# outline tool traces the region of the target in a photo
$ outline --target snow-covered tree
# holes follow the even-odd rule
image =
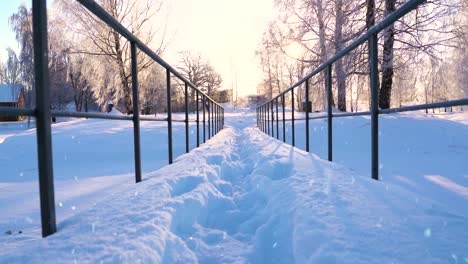
[[[73,40],[70,52],[82,54],[92,57],[89,62],[94,64],[86,67],[93,68],[92,72],[86,70],[86,74],[90,74],[94,77],[102,77],[94,80],[91,88],[99,104],[104,107],[111,98],[124,112],[129,113],[133,112],[131,84],[132,81],[130,65],[131,61],[130,48],[130,42],[95,16],[76,1],[68,0],[59,0],[57,5],[60,9],[67,28],[73,33]],[[165,28],[161,29],[160,41],[155,44],[154,37],[158,30],[152,26],[152,19],[162,10],[162,2],[150,0],[142,1],[120,0],[100,0],[96,2],[120,23],[156,52],[156,54],[160,54],[164,51],[166,43],[165,38]],[[138,49],[137,54],[137,65],[139,74],[148,69],[155,62]]]

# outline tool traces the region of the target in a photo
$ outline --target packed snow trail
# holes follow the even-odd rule
[[[253,127],[255,114],[246,112],[226,114],[227,128],[201,147],[177,159],[175,163],[145,176],[143,182],[118,191],[89,210],[80,213],[60,223],[57,233],[45,239],[36,240],[0,256],[0,263],[31,262],[82,262],[167,263],[410,263],[433,263],[468,262],[468,241],[467,210],[455,211],[429,198],[388,183],[375,181],[357,174],[342,166],[322,160],[317,157],[264,135]]]

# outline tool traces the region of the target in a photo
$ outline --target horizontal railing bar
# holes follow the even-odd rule
[[[111,115],[104,113],[96,113],[82,112],[78,112],[60,111],[54,110],[50,112],[52,116],[60,117],[64,117],[85,118],[105,119],[120,120],[132,120],[134,116],[123,116]]]
[[[372,113],[369,111],[365,111],[363,112],[341,112],[332,114],[333,117],[343,117],[358,116],[369,115]]]
[[[80,112],[58,111],[51,111],[52,116],[61,117],[84,118],[97,119],[101,119],[124,120],[133,120],[133,116],[132,115],[126,116],[121,116],[111,115],[104,113],[98,113]],[[167,121],[167,118],[140,117],[140,121]],[[173,122],[185,122],[185,119],[172,119]],[[189,122],[196,122],[196,120],[189,120]]]
[[[6,107],[0,106],[0,114],[4,115],[19,116],[35,116],[35,111],[32,109],[26,108],[22,108]]]
[[[157,62],[162,66],[171,72],[171,73],[182,81],[186,83],[192,88],[196,90],[202,94],[208,99],[217,105],[223,107],[219,104],[210,97],[204,93],[193,84],[184,77],[174,68],[170,65],[154,52],[121,24],[114,18],[103,8],[99,5],[93,0],[76,0],[79,2],[91,12],[110,27],[116,31],[124,37],[129,41],[134,42],[138,48],[142,51],[148,56]]]
[[[140,114],[140,120],[143,121],[167,121],[167,118],[163,118],[149,117],[142,117]]]
[[[468,97],[467,98],[455,100],[440,102],[425,104],[411,106],[407,106],[398,108],[384,109],[379,110],[379,114],[387,114],[403,112],[412,111],[423,110],[435,108],[450,107],[468,105]],[[361,116],[369,115],[372,113],[369,111],[362,112],[347,112],[335,113],[331,116],[338,118],[340,117]],[[309,117],[309,120],[318,119],[326,119],[328,115],[320,115],[322,116]],[[296,118],[293,120],[306,120],[306,118]],[[285,121],[292,121],[292,119],[285,119]]]
[[[328,118],[328,115],[321,115],[319,116],[309,117],[309,120],[320,119]]]
[[[370,36],[378,33],[417,7],[426,0],[410,0],[395,11],[387,16],[381,21],[372,27],[357,39],[348,46],[320,65],[313,71],[297,82],[270,100],[258,106],[262,106],[276,99],[302,84],[308,79],[309,79],[323,70],[336,61],[340,59],[346,55],[351,51],[360,45],[367,41]]]
[[[398,108],[382,109],[378,112],[381,114],[397,113],[400,112],[413,111],[429,109],[435,108],[459,106],[468,105],[468,98],[464,98],[464,99],[453,100],[449,101],[440,102],[425,104],[409,106],[402,107]]]

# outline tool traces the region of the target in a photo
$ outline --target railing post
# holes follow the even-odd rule
[[[285,96],[283,93],[282,98],[282,115],[283,119],[282,117],[283,125],[283,141],[285,144],[286,140],[286,136],[285,121]]]
[[[185,137],[186,149],[186,153],[190,152],[189,151],[189,126],[188,107],[188,85],[186,81],[185,84],[185,91],[184,89],[185,95]]]
[[[212,117],[212,138],[216,133],[216,108],[214,103],[212,102],[211,101],[212,112],[213,110]]]
[[[199,93],[197,89],[196,92],[196,109],[197,113],[196,124],[197,129],[196,134],[197,138],[196,142],[198,148],[200,144],[200,139],[199,122]]]
[[[265,112],[267,123],[267,129],[268,135],[272,135],[270,133],[270,119],[269,112],[270,108],[269,110],[270,107],[268,103],[266,103],[265,106]]]
[[[167,89],[167,111],[168,131],[168,160],[169,164],[173,164],[173,158],[172,139],[172,117],[171,96],[171,83],[170,78],[171,78],[169,69],[166,69]]]
[[[219,131],[219,107],[220,106],[216,105],[216,135]]]
[[[306,128],[306,151],[309,152],[310,152],[310,141],[309,136],[310,138],[309,131],[309,79],[307,79],[305,83],[305,108]]]
[[[294,111],[295,113],[294,100],[294,89],[292,89],[291,92],[291,102],[292,110],[291,108],[292,118],[292,145],[294,148],[295,144],[295,118]]]
[[[262,121],[261,124],[261,129],[264,134],[265,132],[265,123],[263,110],[264,106],[262,106],[264,105],[260,106],[260,110],[261,120]]]
[[[273,101],[271,101],[270,104],[271,104],[270,109],[271,107],[271,121],[272,121],[271,123],[272,137],[274,137],[274,122],[275,124],[274,120],[275,122],[274,118],[274,114]]]
[[[372,34],[369,38],[369,60],[370,76],[371,98],[371,163],[371,173],[373,179],[378,180],[379,178],[379,173],[378,142],[379,141],[378,134],[378,116],[379,112],[378,105],[378,45],[377,34]]]
[[[208,105],[207,109],[208,113],[207,112],[208,118],[208,141],[211,137],[211,111],[212,113],[211,109],[210,102],[208,99],[207,105]]]
[[[206,113],[205,115],[206,102],[205,95],[202,94],[202,101],[203,117],[203,143],[207,142],[206,141]]]
[[[327,98],[328,128],[328,160],[332,162],[332,152],[333,148],[332,143],[332,113],[332,68],[331,63],[327,68],[325,82],[326,82]]]
[[[36,97],[36,107],[35,111],[38,158],[39,186],[40,196],[42,236],[46,237],[56,232],[56,220],[53,173],[53,164],[51,134],[51,123],[49,95],[48,49],[47,34],[47,23],[46,0],[33,0],[32,6],[33,18],[34,65]]]
[[[210,115],[210,124],[211,128],[210,133],[210,138],[213,137],[214,131],[214,115],[215,111],[214,111],[212,102],[210,99],[209,103]]]
[[[136,46],[135,42],[131,42],[131,67],[132,79],[133,111],[133,115],[134,141],[134,147],[135,177],[136,183],[141,182],[142,178],[141,171],[141,161],[140,138],[140,131],[139,108],[139,103],[138,82],[137,57]]]
[[[279,121],[278,116],[279,118],[278,109],[278,96],[276,99],[276,138],[279,139]]]

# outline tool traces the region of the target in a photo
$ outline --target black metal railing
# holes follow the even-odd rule
[[[0,114],[12,116],[30,116],[36,118],[36,125],[40,198],[42,232],[43,238],[56,232],[56,219],[53,176],[51,126],[51,116],[62,117],[89,118],[121,120],[133,120],[134,139],[135,182],[139,183],[142,179],[140,145],[140,121],[160,121],[167,122],[168,130],[168,160],[169,164],[173,163],[172,128],[172,122],[185,122],[185,151],[189,153],[189,122],[196,122],[196,147],[200,146],[200,102],[203,110],[202,118],[203,126],[203,142],[206,141],[205,121],[208,121],[208,138],[212,137],[224,127],[224,108],[192,84],[130,32],[93,0],[76,0],[111,28],[119,33],[130,42],[133,104],[133,116],[115,116],[102,113],[91,113],[60,111],[54,111],[50,110],[48,60],[47,17],[46,0],[32,0],[33,32],[36,103],[35,109],[26,109],[7,107],[0,107]],[[167,118],[139,117],[139,100],[137,57],[137,48],[166,69],[167,95]],[[177,120],[172,118],[171,97],[171,74],[184,83],[185,120]],[[196,120],[189,120],[188,89],[194,89],[196,100]]]
[[[309,121],[313,119],[328,119],[328,160],[332,162],[333,156],[333,141],[332,120],[336,117],[371,115],[371,174],[373,179],[378,180],[379,176],[378,165],[379,167],[378,144],[378,118],[379,114],[385,114],[420,110],[434,108],[468,105],[468,98],[463,99],[395,108],[387,109],[378,109],[378,45],[377,34],[396,21],[426,1],[424,0],[410,0],[371,28],[347,47],[333,56],[299,81],[279,94],[275,97],[257,106],[256,111],[258,129],[275,138],[274,129],[274,113],[273,106],[276,105],[276,138],[279,139],[279,134],[278,105],[280,99],[282,104],[282,116],[283,142],[286,142],[286,121],[291,122],[291,129],[292,135],[291,144],[295,147],[295,120],[305,120],[306,151],[310,152],[309,127]],[[369,58],[370,86],[371,100],[370,111],[356,112],[352,112],[332,113],[332,64],[366,42],[368,42]],[[327,97],[327,114],[313,117],[309,117],[309,80],[322,71],[325,71],[325,86]],[[305,86],[305,118],[295,118],[294,113],[294,89],[304,84]],[[285,119],[285,96],[290,92],[291,94],[291,119]]]

